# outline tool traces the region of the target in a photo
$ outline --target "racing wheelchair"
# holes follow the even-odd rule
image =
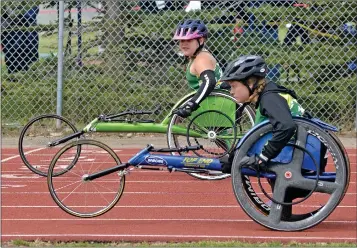
[[[190,123],[191,133],[195,129],[195,137],[194,143],[203,145],[204,149],[195,152],[197,156],[214,157],[221,157],[228,153],[234,145],[231,141],[228,141],[229,137],[225,137],[221,139],[217,136],[209,136],[214,132],[218,135],[224,133],[231,124],[227,119],[221,117],[219,113],[223,113],[233,120],[234,120],[238,130],[236,134],[238,138],[242,137],[254,124],[255,114],[251,106],[239,103],[225,90],[215,89],[208,97],[204,99],[197,110],[192,113],[192,116],[186,119],[172,113],[173,110],[186,104],[193,96],[195,91],[181,98],[161,122],[156,122],[147,116],[160,114],[160,105],[153,111],[130,109],[120,113],[106,115],[102,114],[92,120],[80,130],[66,118],[52,114],[47,114],[38,116],[29,121],[23,128],[19,137],[18,148],[20,156],[25,165],[33,172],[42,176],[47,176],[48,166],[48,161],[55,155],[58,150],[70,141],[90,137],[94,134],[109,133],[155,133],[166,134],[168,147],[173,148],[181,147],[186,145],[186,131]],[[214,180],[225,179],[231,175],[212,170],[205,174],[199,173],[189,173],[192,177],[208,180]],[[200,114],[208,110],[216,110],[203,115]],[[190,122],[192,118],[199,115],[194,122]],[[180,153],[172,152],[172,154],[185,154],[182,150]],[[80,152],[79,147],[75,156],[79,156]],[[67,167],[71,167],[70,163]]]
[[[241,167],[240,162],[245,156],[260,152],[264,145],[272,136],[272,128],[270,123],[264,122],[256,126],[243,136],[237,144],[232,167],[232,184],[237,201],[245,213],[256,222],[270,229],[282,231],[296,231],[310,228],[320,223],[330,215],[342,200],[348,188],[350,171],[350,165],[345,149],[334,133],[338,129],[315,118],[293,117],[298,127],[295,136],[279,155],[263,168],[256,170]],[[203,173],[210,171],[220,171],[222,165],[219,159],[195,156],[189,156],[190,152],[198,152],[203,149],[202,145],[193,144],[188,141],[194,139],[196,134],[188,127],[186,134],[187,141],[191,146],[155,149],[153,145],[149,145],[130,158],[127,162],[123,163],[114,150],[99,141],[82,139],[73,141],[59,150],[53,158],[49,167],[47,179],[48,188],[53,199],[59,207],[69,214],[83,218],[89,218],[101,215],[113,208],[120,199],[125,188],[125,177],[132,169],[166,170],[170,172]],[[236,131],[235,123],[226,115],[222,112],[222,117],[232,125],[232,137],[236,137]],[[191,120],[189,125],[195,123],[200,116],[213,114],[211,109],[202,113]],[[167,154],[172,152],[179,153],[186,152],[186,156]],[[80,156],[72,160],[80,147]],[[73,161],[73,166],[68,167],[68,161]],[[57,170],[62,172],[59,176]]]

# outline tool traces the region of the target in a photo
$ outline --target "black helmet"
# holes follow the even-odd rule
[[[225,70],[221,79],[221,81],[225,81],[236,80],[240,81],[246,79],[251,76],[265,77],[267,73],[267,66],[264,60],[261,56],[252,55],[249,55],[245,56],[241,56],[232,62],[228,64]]]

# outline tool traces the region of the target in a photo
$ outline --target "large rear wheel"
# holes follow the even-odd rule
[[[175,126],[187,130],[190,121],[196,116],[201,113],[208,110],[215,110],[226,115],[235,122],[237,133],[237,141],[249,130],[254,126],[255,113],[251,106],[242,104],[237,102],[234,97],[225,92],[213,91],[200,105],[199,109],[194,112],[189,118],[183,118],[175,114],[171,118],[168,128],[167,135],[167,140],[169,148],[174,148],[183,147],[188,145],[187,139],[185,134],[179,134],[175,133]],[[221,180],[230,177],[230,174],[226,174],[218,171],[210,171],[207,173],[187,173],[196,178],[204,180]],[[192,152],[186,153],[178,153],[181,155],[205,156],[218,158],[225,154],[222,150],[223,148],[227,152],[231,146],[226,146],[221,142],[217,142],[214,144],[210,144],[210,150],[215,149],[222,151],[215,154],[193,154]],[[228,120],[225,124],[220,123],[219,119],[215,118],[213,112],[208,119],[202,121],[204,125],[200,125],[210,128],[224,128],[230,125]],[[187,103],[190,99],[185,100],[181,106]],[[230,144],[233,146],[236,144]],[[172,154],[178,154],[177,152]]]

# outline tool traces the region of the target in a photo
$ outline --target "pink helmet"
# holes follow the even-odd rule
[[[173,39],[176,40],[188,40],[200,38],[202,37],[207,38],[208,36],[208,30],[206,26],[203,21],[199,20],[194,20],[188,19],[190,20],[185,20],[182,24],[182,22],[177,26]]]

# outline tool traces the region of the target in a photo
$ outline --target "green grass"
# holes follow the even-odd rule
[[[122,242],[106,242],[108,243],[91,241],[87,242],[45,242],[38,240],[32,242],[20,240],[16,240],[9,242],[5,243],[3,247],[69,247],[356,247],[356,243],[300,243],[293,241],[288,243],[274,242],[253,242],[227,241],[223,242],[213,241],[185,242],[180,243],[170,242],[140,242],[136,243]]]
[[[56,33],[48,36],[46,35],[40,35],[39,40],[39,53],[57,53],[58,47],[58,34]],[[82,42],[85,43],[91,40],[94,40],[96,36],[96,32],[87,32],[83,34],[82,35]],[[77,35],[72,35],[71,42],[73,51],[76,52],[78,37]],[[63,37],[64,48],[65,48],[68,38],[68,30]],[[94,47],[89,50],[89,54],[94,54],[98,51],[98,47]]]
[[[39,51],[38,51],[40,55],[51,54],[51,53],[56,54],[57,54],[58,50],[58,35],[56,32],[55,34],[49,35],[40,34],[39,39]],[[84,44],[88,42],[89,41],[94,40],[96,36],[96,32],[87,32],[82,35],[82,44]],[[71,41],[72,49],[72,54],[77,54],[77,46],[78,36],[76,35],[72,35]],[[98,48],[99,47],[95,46],[88,50],[87,54],[91,55],[99,53],[98,52]],[[68,32],[66,32],[63,39],[63,49],[65,49],[68,38]],[[5,60],[4,56],[5,56],[3,52],[0,53],[1,57],[1,64],[5,66]],[[2,67],[1,72],[6,71],[6,66]]]

